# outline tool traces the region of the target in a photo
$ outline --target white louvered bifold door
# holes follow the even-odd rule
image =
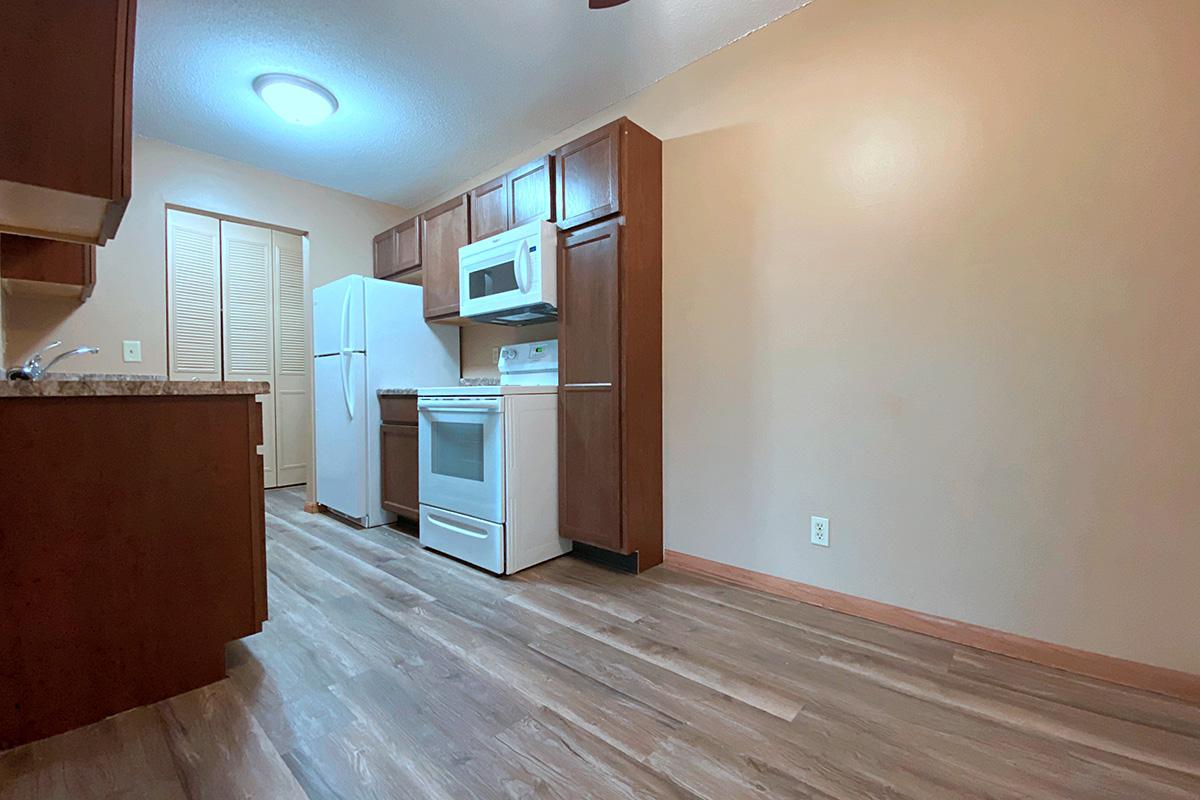
[[[216,218],[169,209],[166,214],[168,321],[168,373],[171,380],[196,380],[218,381],[222,379],[221,285],[220,256],[220,224]]]
[[[221,221],[223,326],[224,342],[224,376],[227,381],[261,381],[272,383],[274,378],[274,301],[271,230],[260,227]],[[274,401],[273,394],[261,395],[264,433],[263,439],[264,487],[277,486]]]
[[[302,484],[307,483],[311,449],[311,412],[309,366],[311,357],[307,336],[303,239],[299,236],[272,230],[274,285],[276,289],[275,320],[275,380],[273,396],[275,402],[277,486]]]

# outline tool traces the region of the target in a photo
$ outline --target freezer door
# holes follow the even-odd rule
[[[324,356],[315,358],[315,435],[317,490],[318,502],[346,516],[361,519],[367,516],[367,403],[369,399],[366,392],[365,357],[362,353],[348,352],[334,356]]]
[[[344,351],[365,351],[365,332],[363,286],[363,276],[349,276],[316,289],[313,294],[314,354],[318,356],[339,354]]]

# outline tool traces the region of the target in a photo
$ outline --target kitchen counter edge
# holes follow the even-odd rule
[[[0,381],[0,398],[67,397],[119,397],[172,396],[250,395],[267,394],[271,390],[267,382],[227,381],[187,381],[119,379],[115,380],[77,380]]]

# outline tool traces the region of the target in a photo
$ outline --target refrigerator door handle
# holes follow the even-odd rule
[[[344,295],[341,317],[340,332],[341,337],[339,351],[345,353],[349,347],[349,315],[351,299],[353,292],[352,288],[348,287]]]
[[[341,371],[343,394],[349,419],[354,420],[353,382],[350,377],[353,355],[350,351],[344,349],[340,355],[342,362],[342,367]]]

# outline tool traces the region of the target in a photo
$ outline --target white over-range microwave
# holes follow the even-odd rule
[[[459,251],[459,273],[460,315],[478,321],[517,326],[557,319],[557,227],[551,222],[535,221],[463,247]]]

